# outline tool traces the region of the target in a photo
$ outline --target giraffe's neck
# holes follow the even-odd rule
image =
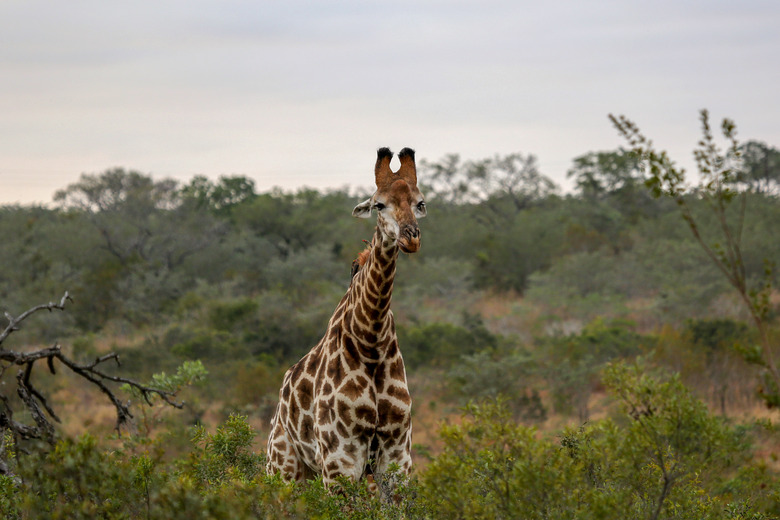
[[[398,251],[398,244],[383,237],[377,228],[373,238],[368,259],[353,279],[346,298],[347,306],[345,316],[348,321],[347,329],[366,346],[374,345],[383,340],[392,324],[390,308]]]

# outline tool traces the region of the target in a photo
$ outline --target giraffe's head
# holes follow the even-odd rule
[[[390,164],[393,154],[389,148],[380,148],[377,152],[377,159],[375,169],[375,178],[377,189],[373,196],[355,207],[352,215],[361,218],[369,218],[373,209],[377,209],[377,225],[383,236],[396,243],[403,252],[415,253],[420,247],[420,231],[416,219],[426,216],[426,208],[423,196],[417,186],[417,181],[414,150],[407,148],[402,149],[398,155],[401,165],[397,172],[391,171]]]

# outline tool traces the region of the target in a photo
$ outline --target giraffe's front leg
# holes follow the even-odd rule
[[[369,462],[369,454],[371,439],[375,430],[376,412],[375,406],[365,400],[353,401],[344,393],[340,393],[328,400],[321,400],[318,404],[318,414],[317,438],[319,445],[320,462],[324,483],[329,486],[337,481],[338,477],[343,476],[356,481],[362,477]]]
[[[375,470],[378,485],[385,499],[398,499],[395,492],[402,477],[410,475],[412,464],[411,452],[412,436],[411,413],[411,400],[408,396],[408,391],[399,387],[390,387],[393,391],[380,397],[378,402],[379,426],[376,433],[377,439],[376,463]]]
[[[354,435],[342,421],[337,420],[330,424],[320,425],[318,436],[319,448],[323,479],[324,484],[329,487],[336,482],[339,477],[345,477],[355,481],[362,477],[369,462],[369,448],[368,439],[361,435]]]
[[[272,430],[268,441],[266,471],[269,475],[280,473],[284,479],[289,480],[301,481],[313,477],[313,472],[300,458],[290,437],[286,431],[278,414],[277,409],[277,415],[272,422]]]
[[[379,448],[376,457],[376,473],[380,475],[388,473],[392,467],[397,467],[398,472],[404,475],[409,475],[412,466],[411,449],[411,435],[412,437],[411,424],[407,430],[395,430],[388,434],[378,434],[379,440]]]

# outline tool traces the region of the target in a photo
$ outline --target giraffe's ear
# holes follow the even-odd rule
[[[371,217],[372,200],[370,198],[359,204],[354,208],[352,213],[353,217],[362,218],[367,218]]]

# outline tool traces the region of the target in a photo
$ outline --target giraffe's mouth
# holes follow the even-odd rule
[[[420,241],[419,237],[410,238],[403,235],[398,241],[399,248],[405,253],[414,253],[418,251],[420,247]]]

